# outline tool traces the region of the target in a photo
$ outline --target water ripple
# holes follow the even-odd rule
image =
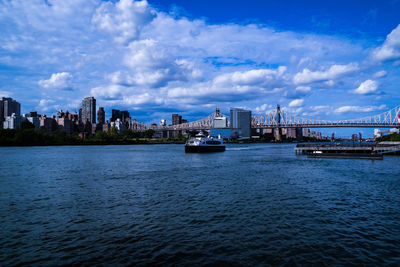
[[[228,145],[227,152],[214,154],[185,154],[180,145],[22,148],[0,148],[3,157],[0,163],[0,265],[235,265],[295,266],[300,265],[400,265],[400,158],[387,156],[383,161],[310,159],[293,155],[293,145],[236,144]]]

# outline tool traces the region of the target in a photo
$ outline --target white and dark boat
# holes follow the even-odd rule
[[[213,152],[221,152],[225,151],[225,146],[223,142],[223,139],[219,137],[217,138],[208,136],[207,138],[203,133],[199,133],[193,138],[191,138],[186,142],[185,147],[185,152],[188,153],[192,153]]]

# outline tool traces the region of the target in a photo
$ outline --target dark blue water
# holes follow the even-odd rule
[[[211,154],[185,154],[183,145],[56,147],[0,148],[0,265],[115,264],[120,265],[137,264],[147,265],[156,264],[197,265],[201,264],[250,265],[292,265],[296,264],[333,265],[400,265],[400,157],[388,156],[381,161],[350,159],[312,159],[294,155],[294,145],[253,144],[249,145],[228,145],[226,152]]]

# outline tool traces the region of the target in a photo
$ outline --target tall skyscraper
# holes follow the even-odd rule
[[[129,111],[124,110],[126,111],[122,111],[120,112],[121,116],[121,120],[124,122],[126,122],[130,119],[130,115]]]
[[[112,109],[112,114],[111,121],[116,121],[118,118],[121,119],[120,110],[116,109]]]
[[[238,108],[231,108],[230,111],[230,126],[237,134],[240,137],[250,138],[251,134],[251,111]]]
[[[82,100],[82,122],[85,123],[86,121],[90,121],[88,122],[94,124],[96,123],[96,99],[93,97],[87,97]]]
[[[99,107],[99,109],[97,113],[98,120],[98,124],[104,124],[105,122],[105,114],[104,107]]]
[[[79,108],[78,116],[78,120],[81,124],[82,120],[82,107]]]
[[[117,109],[112,109],[112,114],[111,121],[117,121],[115,120],[119,119],[124,122],[130,121],[128,120],[131,119],[129,111],[125,110],[126,111],[121,111]]]
[[[177,114],[172,114],[172,125],[177,125],[182,123],[182,116],[181,116]]]
[[[20,103],[15,100],[11,99],[13,98],[2,97],[0,100],[0,128],[2,128],[3,122],[7,118],[5,117],[10,116],[14,113],[16,116],[20,116],[21,110],[21,108]]]

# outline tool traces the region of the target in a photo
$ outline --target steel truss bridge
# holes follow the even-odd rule
[[[357,119],[339,120],[335,121],[325,120],[320,120],[304,118],[291,114],[283,109],[281,110],[278,104],[277,109],[263,115],[253,115],[251,123],[252,128],[266,129],[277,128],[327,128],[342,127],[365,128],[400,128],[400,105],[390,110],[380,114]],[[217,117],[226,117],[229,124],[228,116],[227,116],[217,111],[202,119],[196,121],[174,125],[164,126],[154,125],[149,125],[141,123],[135,123],[131,126],[132,130],[141,131],[152,129],[157,131],[168,130],[207,130],[212,128],[214,119]]]

